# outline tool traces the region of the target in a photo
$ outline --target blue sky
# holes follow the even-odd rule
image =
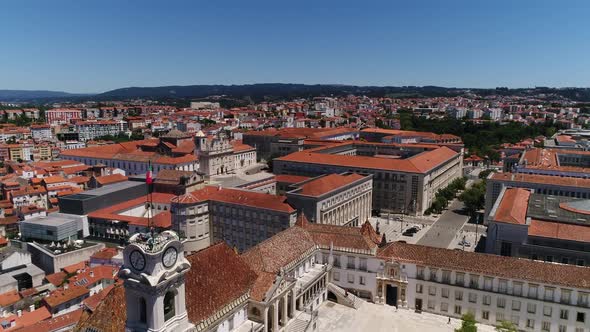
[[[300,0],[248,1],[104,0],[91,1],[1,0],[0,5],[0,89],[43,89],[73,92],[101,92],[120,87],[203,84],[236,84],[269,82],[358,84],[363,85],[432,85],[466,87],[590,86],[590,1],[467,0],[357,1]]]

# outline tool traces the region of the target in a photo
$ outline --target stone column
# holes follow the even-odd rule
[[[288,298],[285,294],[285,296],[283,296],[283,309],[282,314],[283,326],[286,326],[288,321]]]
[[[279,328],[279,324],[278,309],[278,301],[275,301],[273,304],[273,332],[278,332]]]
[[[291,317],[292,319],[295,315],[296,305],[296,295],[294,290],[292,290],[291,293]]]
[[[269,328],[268,323],[268,316],[269,308],[267,307],[265,307],[263,311],[264,328],[264,332],[268,332]]]

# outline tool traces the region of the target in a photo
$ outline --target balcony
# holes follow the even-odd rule
[[[381,273],[377,273],[377,279],[386,280],[396,281],[400,281],[406,283],[408,282],[408,278],[406,273],[402,273],[399,275],[394,276],[380,272]]]
[[[301,276],[297,278],[295,288],[298,289],[298,294],[304,291],[313,284],[319,279],[325,275],[329,269],[329,265],[314,264],[306,273]]]

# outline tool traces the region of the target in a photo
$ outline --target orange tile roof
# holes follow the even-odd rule
[[[273,195],[257,192],[243,190],[232,188],[223,188],[211,186],[208,186],[191,193],[196,199],[201,201],[210,200],[231,204],[251,206],[259,208],[290,213],[297,211],[293,207],[286,202],[286,196]]]
[[[314,179],[305,183],[300,186],[300,190],[294,193],[307,196],[320,196],[343,187],[362,179],[365,179],[366,177],[359,174],[353,173],[345,175],[337,174],[331,174]]]
[[[297,152],[275,159],[276,160],[288,161],[302,163],[328,165],[337,165],[345,167],[352,167],[394,171],[412,173],[426,173],[445,162],[458,156],[458,153],[447,147],[443,146],[430,151],[425,151],[409,158],[403,159],[378,158],[367,156],[353,156],[324,154],[309,150]]]
[[[78,323],[78,322],[82,316],[83,310],[78,308],[77,310],[52,318],[40,321],[27,327],[17,330],[20,332],[41,332],[39,331],[48,332],[61,331]]]
[[[590,226],[555,222],[544,221],[532,219],[528,231],[529,236],[541,237],[581,242],[590,242]]]
[[[474,273],[534,282],[553,284],[586,289],[590,287],[590,268],[570,265],[543,262],[520,258],[439,248],[397,242],[393,242],[379,250],[378,257],[412,263],[419,265],[447,269],[453,269],[470,273]]]
[[[21,299],[20,295],[17,290],[13,290],[5,293],[0,294],[0,307],[5,307],[9,305],[13,304],[17,302]]]
[[[103,300],[110,292],[115,286],[115,284],[113,284],[104,289],[103,289],[91,296],[87,298],[83,301],[83,305],[88,309],[91,311],[95,311],[98,306]]]
[[[55,176],[51,176],[43,178],[43,181],[47,184],[53,184],[63,182],[67,182],[69,181],[61,176],[57,176],[57,175]]]
[[[99,184],[104,185],[120,182],[122,182],[128,180],[128,177],[124,175],[117,173],[109,175],[96,177],[96,180]]]
[[[547,175],[526,174],[520,173],[493,173],[490,179],[501,181],[507,181],[520,182],[541,184],[545,184],[565,186],[575,187],[582,188],[590,188],[590,179],[570,177],[563,177]]]
[[[497,209],[496,214],[493,216],[493,220],[501,222],[524,225],[526,222],[526,215],[528,207],[528,203],[531,193],[529,190],[518,188],[510,188],[505,190],[504,194]]]
[[[249,145],[245,144],[240,140],[235,140],[231,142],[233,146],[234,152],[235,153],[237,153],[247,151],[254,151],[255,149],[255,148]]]
[[[32,325],[52,317],[51,314],[46,307],[41,307],[33,311],[23,311],[21,318],[16,315],[11,315],[2,319],[3,320],[10,321],[15,320],[15,326],[5,329],[0,327],[0,331],[13,331],[28,327]]]
[[[120,252],[117,248],[111,248],[107,247],[100,250],[92,255],[91,258],[98,259],[110,259],[115,256]]]
[[[87,263],[86,261],[82,261],[65,267],[63,269],[66,273],[71,274],[76,273],[80,270],[84,269],[87,265]]]
[[[43,300],[50,308],[54,308],[62,304],[77,298],[79,298],[89,294],[89,290],[85,287],[81,286],[69,285],[67,289],[62,287],[56,289],[50,293],[47,297],[43,298]]]

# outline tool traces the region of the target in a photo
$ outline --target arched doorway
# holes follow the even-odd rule
[[[337,297],[332,291],[328,291],[327,295],[327,299],[330,301],[332,301],[337,303],[338,301]]]

